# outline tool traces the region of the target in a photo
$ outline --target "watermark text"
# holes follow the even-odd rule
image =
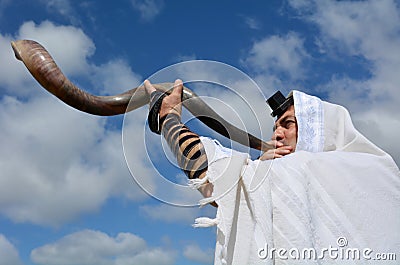
[[[261,259],[268,259],[297,260],[324,260],[324,259],[341,260],[396,260],[396,253],[381,253],[375,252],[370,248],[363,248],[363,249],[347,247],[348,243],[346,237],[339,237],[337,240],[337,246],[330,245],[327,247],[319,249],[311,248],[289,248],[291,249],[269,247],[267,243],[263,247],[258,249],[258,257]]]

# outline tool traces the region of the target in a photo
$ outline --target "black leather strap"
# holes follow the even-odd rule
[[[155,133],[160,135],[161,133],[162,124],[165,119],[165,117],[160,118],[159,112],[161,107],[162,102],[166,94],[162,92],[158,91],[154,91],[150,96],[150,110],[148,116],[148,124],[151,131]]]

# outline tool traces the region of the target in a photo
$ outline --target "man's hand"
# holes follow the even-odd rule
[[[174,84],[173,90],[170,95],[166,96],[162,102],[161,108],[159,113],[160,117],[163,117],[169,114],[175,114],[181,117],[182,108],[181,99],[183,88],[183,84],[181,80],[177,79]],[[156,90],[149,80],[144,80],[144,84],[146,91],[149,95]]]
[[[282,145],[284,144],[280,142],[275,140],[271,140],[271,141],[267,143],[270,143],[271,145],[275,145],[276,148],[275,149],[271,149],[262,154],[259,158],[259,160],[268,160],[278,158],[280,158],[291,153],[293,151],[293,147],[286,145]]]

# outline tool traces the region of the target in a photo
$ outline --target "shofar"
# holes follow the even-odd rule
[[[149,98],[143,86],[138,87],[117,95],[111,96],[98,96],[87,93],[76,86],[63,74],[51,56],[43,46],[36,42],[31,40],[19,40],[11,43],[14,52],[17,59],[22,61],[36,80],[48,91],[70,106],[81,111],[95,115],[106,116],[116,115],[125,113],[141,107],[149,103]],[[183,101],[183,106],[191,112],[197,118],[209,127],[222,135],[246,146],[260,150],[267,150],[274,147],[267,143],[227,122],[212,109],[192,91],[184,86]],[[174,83],[162,83],[153,85],[158,90],[169,93]]]

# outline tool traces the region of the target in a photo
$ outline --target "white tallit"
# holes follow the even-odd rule
[[[248,155],[225,148],[209,138],[201,139],[205,147],[209,163],[206,179],[214,185],[213,197],[202,200],[204,204],[215,200],[219,206],[216,219],[198,218],[196,226],[217,225],[217,239],[214,264],[376,264],[375,255],[381,253],[397,253],[397,263],[400,259],[400,171],[391,157],[369,141],[356,130],[346,109],[340,106],[324,102],[319,99],[297,91],[293,91],[296,118],[298,123],[298,137],[296,152],[279,159],[263,161],[249,159]],[[301,256],[308,250],[314,249],[317,256]],[[362,254],[358,259],[356,254],[344,254],[349,248]],[[396,261],[379,261],[379,264],[396,264]],[[276,251],[272,257],[267,254],[273,247]],[[331,253],[323,249],[337,248]]]

